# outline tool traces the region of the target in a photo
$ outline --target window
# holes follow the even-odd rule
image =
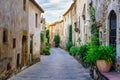
[[[23,10],[26,11],[26,0],[23,0]]]
[[[101,30],[99,36],[101,42],[102,42],[102,38],[103,38]]]
[[[35,17],[35,21],[36,25],[35,25],[37,29],[38,18],[38,14],[36,12]]]
[[[9,40],[6,39],[8,39],[7,30],[4,30],[3,33],[3,43],[5,43]]]
[[[16,48],[16,40],[17,39],[13,38],[13,48]]]

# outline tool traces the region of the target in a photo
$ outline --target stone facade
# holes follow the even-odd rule
[[[28,15],[29,21],[29,33],[28,37],[29,41],[29,46],[28,44],[29,48],[28,46],[30,52],[28,53],[32,53],[29,55],[31,55],[31,59],[30,57],[31,61],[33,57],[33,60],[40,57],[40,35],[42,26],[41,22],[42,20],[42,16],[41,15],[43,11],[38,8],[32,1],[29,1],[29,17]]]
[[[120,52],[119,54],[120,50],[120,36],[119,38],[120,32],[119,34],[120,30],[119,32],[120,28],[120,0],[108,0],[110,1],[106,0],[93,0],[92,3],[95,8],[96,12],[96,21],[101,24],[100,28],[99,29],[99,37],[101,38],[99,38],[103,45],[114,45],[116,47],[117,55],[116,57],[118,57],[116,58],[120,57]]]
[[[58,34],[59,34],[61,39],[60,44],[61,47],[64,47],[65,42],[63,41],[65,41],[65,37],[66,37],[64,33],[64,23],[62,19],[60,19],[60,20],[49,25],[50,36],[49,34],[50,38],[50,42],[51,46],[52,46],[56,45],[54,43],[54,36]]]
[[[71,10],[74,4],[75,3],[71,4],[70,8],[63,14],[64,27],[65,41],[64,39],[65,42],[65,46],[67,44],[69,36],[69,26],[72,25],[72,11]]]
[[[0,40],[0,74],[8,70],[12,69],[14,70],[19,67],[26,66],[30,63],[30,48],[29,50],[30,44],[30,39],[31,31],[30,33],[31,27],[31,26],[34,27],[36,26],[32,26],[30,22],[31,20],[30,12],[34,11],[36,10],[31,10],[31,6],[30,6],[33,2],[34,7],[39,11],[39,19],[41,14],[43,11],[41,7],[41,10],[36,8],[38,8],[38,6],[34,0],[1,0],[0,3],[0,35],[1,39]],[[34,30],[33,34],[35,34],[35,36],[39,36],[40,34],[39,27],[38,29]],[[40,51],[40,47],[39,49],[34,48],[35,52],[36,53]],[[40,22],[37,23],[39,23],[38,25],[40,28]],[[40,46],[40,44],[36,44],[39,46]]]

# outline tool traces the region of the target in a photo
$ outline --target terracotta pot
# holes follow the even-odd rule
[[[104,60],[97,60],[96,64],[99,71],[102,72],[106,72],[110,71],[111,65],[112,67],[112,62],[106,63],[106,61]]]
[[[64,50],[67,50],[65,47]]]

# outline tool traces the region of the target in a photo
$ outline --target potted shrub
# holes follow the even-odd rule
[[[85,68],[87,68],[91,65],[87,62],[86,61],[87,52],[89,49],[88,43],[87,45],[83,45],[79,47],[78,52],[79,59],[82,64]]]
[[[60,35],[58,34],[54,36],[55,47],[59,47],[60,41]]]
[[[74,46],[70,48],[70,55],[75,56],[76,56],[77,53],[79,48],[75,46]]]
[[[88,53],[86,59],[86,60],[92,64],[92,65],[96,65],[99,71],[104,72],[108,72],[110,69],[112,65],[113,60],[115,56],[116,51],[114,47],[110,46],[97,46],[92,48],[86,53]]]
[[[67,50],[70,51],[70,49],[73,45],[72,41],[68,41],[66,45]]]
[[[50,55],[50,46],[46,46],[43,50],[43,53],[46,55]]]
[[[66,50],[67,50],[66,46],[65,45],[63,49]]]

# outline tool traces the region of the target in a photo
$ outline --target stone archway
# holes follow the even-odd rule
[[[115,11],[112,10],[110,13],[109,18],[109,31],[110,29],[109,36],[109,45],[112,45],[116,47],[117,33],[117,16],[115,12]]]

